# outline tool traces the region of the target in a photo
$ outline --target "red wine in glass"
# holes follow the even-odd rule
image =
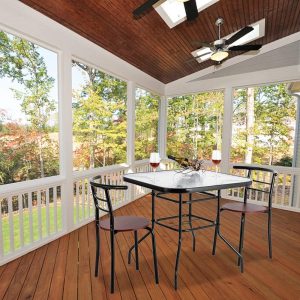
[[[154,169],[156,169],[159,165],[161,163],[157,162],[150,162],[150,166]]]
[[[221,159],[212,159],[213,164],[215,165],[219,165],[221,163]]]

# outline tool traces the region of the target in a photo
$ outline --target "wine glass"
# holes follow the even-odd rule
[[[153,169],[155,173],[156,171],[156,170],[160,163],[160,158],[159,153],[154,153],[154,152],[150,154],[150,165]]]
[[[217,178],[218,170],[218,165],[220,164],[221,160],[221,151],[219,150],[213,150],[212,155],[212,161],[215,166],[216,170],[215,169],[216,175]]]
[[[149,159],[150,165],[153,169],[154,173],[156,172],[156,170],[158,167],[160,163],[160,158],[159,153],[156,153],[154,152],[150,154],[150,161]],[[155,180],[155,174],[154,175],[154,182]]]

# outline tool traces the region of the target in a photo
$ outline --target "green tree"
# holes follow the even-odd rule
[[[176,156],[182,157],[206,159],[210,159],[212,151],[215,145],[221,146],[221,140],[223,112],[223,99],[224,97],[222,92],[207,92],[205,93],[176,97],[169,100],[168,115],[168,130],[167,136],[168,154],[172,154]]]
[[[86,79],[83,85],[79,91],[73,91],[73,130],[75,139],[74,144],[74,165],[76,169],[84,168],[84,169],[104,166],[119,163],[126,161],[126,94],[126,82],[120,80],[91,67],[85,65],[81,63],[73,61],[73,68],[80,68],[84,73]]]

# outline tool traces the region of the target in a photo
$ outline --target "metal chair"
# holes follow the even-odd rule
[[[242,251],[243,253],[244,230],[245,222],[245,218],[246,214],[261,213],[266,213],[268,216],[268,240],[269,258],[272,258],[272,238],[271,234],[272,214],[272,198],[275,180],[277,174],[274,170],[267,168],[247,166],[235,166],[232,168],[239,170],[245,170],[247,173],[247,177],[252,179],[252,185],[244,189],[244,203],[235,202],[237,203],[227,203],[222,206],[221,207],[217,215],[217,219],[216,224],[220,224],[220,213],[223,211],[228,211],[232,212],[241,213],[240,234],[239,248],[238,251],[220,234],[219,226],[216,226],[216,230],[214,238],[213,247],[213,255],[215,254],[216,246],[216,240],[218,235],[238,256],[238,265],[242,273],[244,267]],[[260,205],[255,204],[247,203],[247,200],[250,195],[249,191],[255,191],[264,194],[268,195],[268,205],[267,207]],[[253,176],[256,172],[264,172],[269,174],[269,181],[255,179]],[[259,185],[257,188],[254,184]]]
[[[135,216],[124,216],[114,217],[110,193],[111,190],[126,190],[129,188],[125,185],[113,185],[100,183],[101,181],[101,176],[95,176],[90,182],[94,202],[95,208],[96,241],[95,277],[98,277],[99,260],[100,254],[100,229],[110,231],[111,259],[111,293],[114,293],[115,256],[115,246],[114,237],[118,232],[133,231],[134,233],[134,244],[130,249],[128,255],[128,263],[130,263],[131,251],[135,249],[136,266],[136,270],[139,270],[138,249],[138,230],[145,229],[152,235],[152,241],[154,265],[155,277],[155,282],[158,283],[158,271],[157,266],[156,245],[154,233],[149,226],[149,220],[143,217]],[[104,220],[100,220],[100,211],[107,213],[109,217]]]

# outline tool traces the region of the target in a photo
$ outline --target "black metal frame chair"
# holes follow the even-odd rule
[[[144,229],[148,230],[147,235],[152,234],[152,245],[154,264],[155,282],[159,283],[156,250],[156,245],[154,231],[148,226],[150,221],[143,217],[131,216],[114,217],[112,204],[109,191],[112,190],[126,190],[129,188],[125,185],[117,185],[103,184],[96,181],[101,181],[101,175],[95,177],[90,180],[91,189],[93,197],[95,208],[96,241],[95,275],[97,278],[98,274],[100,251],[100,229],[102,229],[110,231],[111,261],[111,293],[114,293],[115,256],[115,249],[114,236],[119,232],[130,231],[134,231],[134,245],[129,249],[128,258],[128,262],[130,265],[131,252],[134,248],[135,252],[136,264],[136,270],[139,270],[138,245],[139,244],[137,230]],[[100,211],[108,213],[109,219],[103,220],[105,221],[100,220]],[[97,194],[97,189],[104,191],[105,198],[100,198]],[[98,204],[103,203],[103,206]],[[102,207],[106,205],[106,208]]]
[[[247,177],[253,180],[251,182],[270,186],[269,187],[268,191],[263,188],[256,188],[252,187],[253,185],[244,188],[244,203],[228,203],[220,207],[218,206],[215,232],[213,244],[213,249],[212,254],[215,255],[216,247],[216,241],[218,236],[237,254],[238,258],[238,265],[242,273],[244,269],[243,249],[244,235],[245,217],[247,213],[268,213],[268,240],[269,258],[272,258],[272,237],[271,233],[272,217],[272,198],[275,180],[277,173],[273,170],[268,168],[247,166],[233,166],[234,169],[247,171]],[[241,213],[240,234],[239,247],[237,251],[221,234],[220,231],[220,213],[223,211],[229,211],[234,212]],[[260,205],[247,203],[248,197],[251,190],[263,193],[268,195],[268,205],[267,207]],[[270,173],[270,182],[262,181],[252,178],[252,174],[256,171],[260,171]]]

